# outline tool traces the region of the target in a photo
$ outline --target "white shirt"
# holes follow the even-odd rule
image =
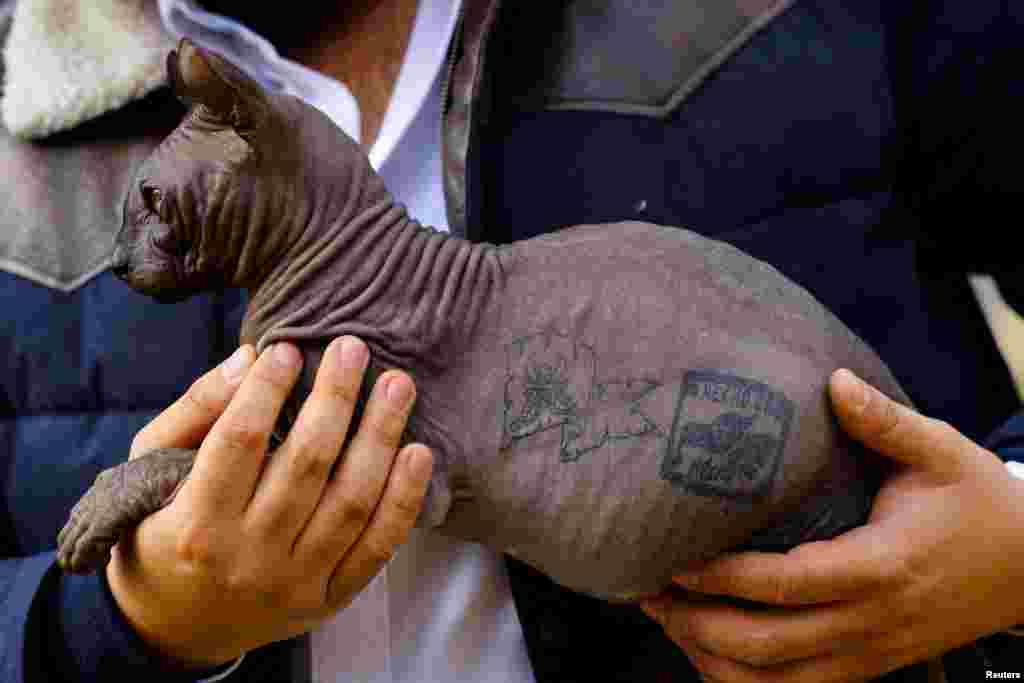
[[[372,683],[532,683],[534,679],[501,556],[487,548],[415,528],[409,540],[353,603],[311,634],[314,682],[319,683],[363,682]],[[368,157],[399,201],[422,223],[447,231],[442,182],[440,135],[440,82],[447,49],[455,27],[461,0],[421,0],[392,98]],[[205,12],[189,0],[159,0],[164,25],[177,38],[185,34],[198,44],[220,52],[267,87],[294,94],[322,110],[353,138],[359,140],[359,107],[347,89],[337,81],[280,57],[269,43],[232,20]],[[214,680],[231,680],[230,672]]]

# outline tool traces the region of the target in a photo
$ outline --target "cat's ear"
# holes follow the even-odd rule
[[[168,81],[176,96],[188,106],[202,105],[212,119],[231,127],[245,138],[262,126],[270,115],[271,103],[259,84],[225,59],[214,53],[203,49],[183,37],[176,50],[170,52],[167,59],[167,75]]]

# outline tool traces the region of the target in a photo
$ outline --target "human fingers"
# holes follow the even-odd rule
[[[264,472],[263,480],[246,512],[246,525],[264,537],[286,537],[289,548],[319,502],[326,482],[343,444],[353,415],[368,357],[366,345],[356,337],[342,337],[331,342],[325,350],[313,387],[287,437]]]
[[[317,508],[296,541],[293,553],[331,571],[344,554],[364,531],[373,516],[391,471],[415,397],[415,388],[408,374],[398,371],[387,371],[379,377],[368,400],[357,433],[351,440],[338,467],[326,486]]]
[[[832,373],[829,386],[834,411],[845,431],[870,449],[910,466],[926,471],[944,481],[957,481],[961,475],[965,454],[975,450],[974,444],[949,424],[925,416],[889,398],[845,368]]]
[[[830,653],[819,657],[813,657],[779,665],[760,667],[718,656],[702,648],[692,640],[679,645],[705,681],[737,683],[864,683],[908,665],[926,658],[929,654],[914,652],[877,650],[873,648]]]
[[[198,519],[240,516],[250,500],[263,467],[270,436],[282,407],[297,379],[303,359],[294,344],[278,343],[266,349],[255,362],[225,411],[216,421],[200,447],[190,476],[178,494],[179,498],[188,500],[190,508]]]
[[[156,448],[197,448],[214,423],[225,410],[254,360],[256,355],[252,345],[243,345],[217,367],[204,374],[191,385],[185,394],[162,412],[137,433],[130,448],[130,458],[134,458]]]
[[[356,594],[363,589],[391,558],[395,550],[406,542],[420,512],[430,479],[432,467],[432,454],[426,446],[411,443],[403,449],[398,456],[379,504],[367,528],[332,574],[327,587],[327,603],[329,607],[343,607]]]
[[[893,552],[891,542],[882,537],[879,528],[867,526],[853,529],[833,539],[804,543],[785,553],[751,552],[723,555],[698,568],[675,577],[676,583],[690,590],[709,595],[727,596],[778,606],[802,606],[855,598],[898,585],[904,580],[907,570],[902,555]]]
[[[663,628],[670,638],[680,644],[691,641],[708,653],[750,666],[765,667],[826,655],[859,647],[869,640],[878,622],[884,622],[887,616],[884,601],[847,601],[809,608],[786,608],[743,606],[719,600],[675,598],[660,601],[656,609],[646,610]]]

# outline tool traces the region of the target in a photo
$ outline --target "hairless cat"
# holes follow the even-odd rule
[[[372,350],[370,379],[388,367],[411,373],[419,396],[405,435],[434,449],[434,474],[418,524],[515,555],[568,588],[615,601],[630,601],[661,592],[680,569],[737,548],[780,550],[839,533],[865,521],[882,465],[839,433],[828,405],[826,387],[831,371],[846,366],[894,398],[909,401],[876,354],[810,295],[773,268],[725,244],[682,229],[635,222],[579,226],[504,246],[468,242],[418,224],[390,194],[360,148],[322,113],[292,97],[267,93],[230,63],[185,41],[168,58],[168,78],[177,95],[191,105],[187,117],[140,168],[127,197],[114,259],[116,272],[130,287],[164,301],[177,301],[203,290],[244,286],[251,296],[240,339],[261,349],[281,339],[296,342],[305,356],[304,371],[280,424],[286,429],[309,390],[327,341],[342,334],[358,335]],[[66,571],[89,572],[103,565],[120,535],[169,501],[191,468],[194,451],[160,449],[103,472],[74,510],[59,539],[59,560]]]

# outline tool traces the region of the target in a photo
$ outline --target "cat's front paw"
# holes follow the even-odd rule
[[[110,559],[111,548],[117,541],[124,526],[123,520],[127,512],[119,499],[115,480],[120,477],[117,473],[123,465],[101,472],[93,485],[72,510],[68,521],[58,536],[57,560],[60,568],[69,573],[86,574],[104,567]]]
[[[61,569],[69,573],[86,574],[104,568],[110,559],[111,550],[124,532],[135,526],[146,517],[168,504],[189,473],[195,457],[195,451],[180,449],[159,449],[101,472],[92,486],[73,508],[68,521],[57,537],[57,560]]]

